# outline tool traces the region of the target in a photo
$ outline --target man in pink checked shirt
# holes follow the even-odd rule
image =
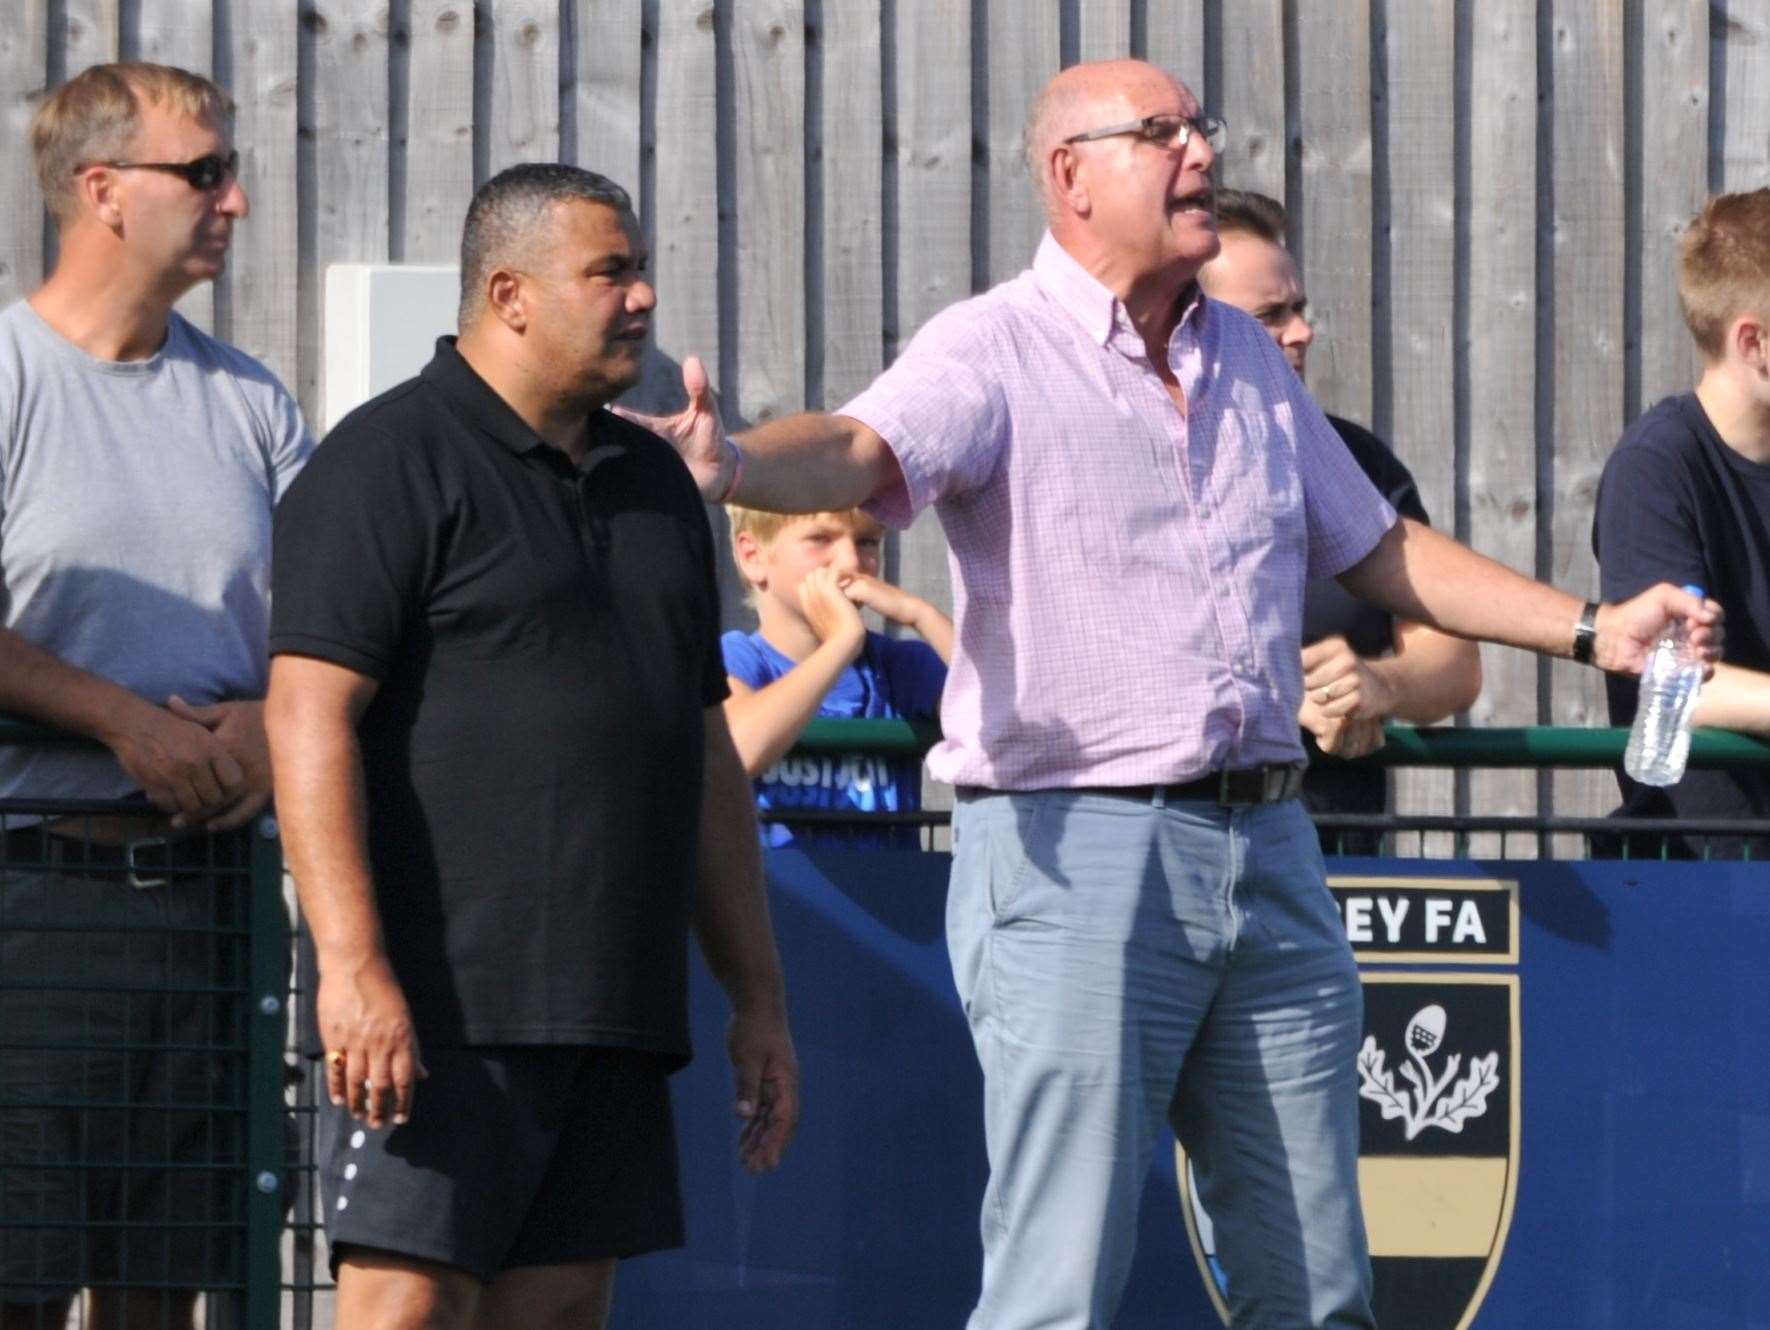
[[[1123,61],[1071,67],[1046,86],[1028,120],[1028,157],[1050,224],[1030,270],[931,319],[887,372],[835,415],[799,414],[725,440],[698,361],[684,370],[692,402],[679,416],[646,422],[677,441],[708,498],[781,511],[829,511],[860,503],[894,526],[935,505],[952,548],[957,642],[930,774],[959,786],[948,924],[953,967],[984,1071],[991,1178],[983,1206],[984,1282],[970,1330],[1108,1326],[1130,1262],[1139,1193],[1165,1117],[1185,1145],[1212,1215],[1236,1327],[1371,1327],[1369,1264],[1358,1200],[1355,1065],[1362,1001],[1352,955],[1325,886],[1315,834],[1299,803],[1300,605],[1307,576],[1337,576],[1349,590],[1409,620],[1620,670],[1635,669],[1669,620],[1686,619],[1712,659],[1719,652],[1719,611],[1664,585],[1619,605],[1590,605],[1523,577],[1394,512],[1372,488],[1263,329],[1245,313],[1202,297],[1194,276],[1216,252],[1210,172],[1222,131],[1181,84],[1147,64]]]

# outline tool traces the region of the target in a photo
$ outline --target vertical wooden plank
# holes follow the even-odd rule
[[[625,399],[644,409],[674,409],[682,404],[681,363],[690,354],[702,358],[719,393],[728,428],[743,426],[732,392],[737,385],[721,382],[722,346],[720,310],[719,193],[719,133],[732,133],[732,125],[721,125],[718,113],[718,58],[714,0],[657,0],[657,63],[655,104],[656,170],[652,226],[655,283],[659,302],[653,321],[655,349],[644,382]],[[717,543],[722,612],[727,627],[744,625],[747,614],[729,551],[728,529],[721,511],[708,511]]]
[[[1217,102],[1228,125],[1229,143],[1219,167],[1219,179],[1225,186],[1258,191],[1283,201],[1286,193],[1286,133],[1283,16],[1283,0],[1240,0],[1220,6],[1223,87],[1216,90]]]
[[[967,6],[952,5],[945,0],[896,0],[892,37],[895,47],[897,225],[896,304],[900,345],[933,314],[971,293],[971,21]],[[950,613],[951,589],[945,542],[934,515],[926,513],[900,541],[898,577],[902,583]]]
[[[0,197],[7,201],[0,211],[0,306],[32,291],[41,281],[46,216],[28,142],[28,124],[45,86],[49,51],[47,14],[40,4],[29,4],[13,23],[0,25]]]
[[[1457,509],[1456,412],[1451,366],[1453,357],[1452,314],[1456,304],[1455,25],[1450,4],[1392,3],[1386,9],[1385,45],[1389,224],[1387,264],[1389,271],[1391,444],[1410,468],[1434,525],[1455,534]],[[1455,811],[1456,777],[1448,770],[1402,768],[1392,778],[1397,813],[1443,815]],[[1448,838],[1422,847],[1422,853],[1449,854]]]
[[[1301,158],[1300,199],[1294,200],[1290,226],[1307,287],[1318,339],[1309,356],[1309,387],[1325,409],[1368,424],[1372,406],[1372,240],[1372,173],[1370,17],[1368,0],[1343,0],[1331,5],[1302,5],[1297,10],[1297,55],[1302,77],[1297,111]]]
[[[556,161],[559,150],[559,29],[557,0],[496,0],[482,9],[490,48],[490,121],[487,127],[487,175],[519,162]]]
[[[206,76],[213,75],[214,36],[213,9],[210,3],[194,3],[190,0],[141,0],[132,47],[139,59],[175,66]],[[205,330],[214,330],[215,287],[206,281],[192,290],[178,304],[179,313]]]
[[[299,394],[309,419],[322,427],[323,296],[326,267],[335,262],[386,261],[389,249],[388,150],[389,73],[387,0],[301,0],[303,31],[312,51],[311,121],[303,127],[303,137],[313,143],[311,189],[313,255],[303,269]]]
[[[1205,88],[1204,19],[1206,0],[1146,0],[1146,59],[1174,75],[1191,91],[1200,104],[1210,106],[1218,90]]]
[[[1468,294],[1464,348],[1468,369],[1468,497],[1471,545],[1513,567],[1532,574],[1536,566],[1537,452],[1535,431],[1537,70],[1535,0],[1483,0],[1471,6],[1471,73]],[[1537,662],[1534,655],[1504,648],[1482,647],[1486,687],[1470,714],[1477,725],[1529,725],[1537,722]],[[1485,771],[1472,774],[1470,785],[1474,812],[1534,815],[1536,782],[1533,772]],[[1513,855],[1528,856],[1532,848],[1520,837],[1507,844]],[[1476,837],[1478,853],[1496,853],[1498,844]]]
[[[52,34],[52,42],[59,37],[62,79],[70,78],[93,65],[118,60],[120,50],[120,0],[63,0],[63,23],[59,34]],[[29,4],[41,4],[45,0],[25,0]]]
[[[1084,0],[1078,7],[1079,59],[1084,62],[1120,58],[1129,55],[1131,50],[1131,14],[1129,0]],[[992,44],[992,49],[983,55],[993,66],[998,48]]]
[[[1025,122],[1036,96],[1060,67],[1060,11],[1054,0],[988,0],[987,23],[990,50],[979,58],[987,84],[988,226],[988,283],[995,284],[1027,267],[1046,226],[1036,182],[1029,176],[1024,151]]]
[[[1630,205],[1640,209],[1640,377],[1638,409],[1644,410],[1667,395],[1691,390],[1702,362],[1683,322],[1677,296],[1678,239],[1707,194],[1709,109],[1709,6],[1706,0],[1658,0],[1643,7],[1641,106],[1639,121],[1642,189]]]
[[[284,0],[231,0],[226,55],[231,94],[236,102],[235,139],[241,153],[241,180],[251,201],[252,215],[234,233],[227,280],[230,340],[261,360],[293,390],[299,379],[297,289],[302,285],[299,259],[298,120],[298,15]]]
[[[659,303],[654,320],[655,342],[666,363],[657,387],[664,400],[681,401],[680,361],[690,354],[699,355],[716,378],[720,363],[720,331],[718,301],[718,204],[715,30],[713,0],[658,0],[659,46],[656,104],[657,157],[661,165],[656,182],[654,266]]]
[[[881,20],[878,0],[837,0],[822,9],[823,96],[820,131],[823,197],[821,296],[824,352],[822,405],[833,410],[866,386],[883,368],[883,279],[881,209],[883,165],[879,129],[882,118]]]
[[[473,191],[474,19],[472,0],[412,0],[409,19],[410,35],[407,130],[405,149],[403,258],[416,263],[455,262],[458,258],[462,222]]]
[[[735,114],[731,192],[735,208],[738,383],[728,386],[743,418],[755,424],[802,408],[805,396],[805,311],[804,12],[801,0],[755,0],[734,11],[731,32]]]
[[[576,18],[576,78],[573,84],[572,108],[576,123],[577,164],[605,175],[627,188],[639,208],[641,187],[642,11],[640,0],[600,0],[578,7]]]
[[[1550,30],[1553,94],[1554,416],[1553,458],[1545,498],[1551,515],[1549,582],[1578,594],[1595,597],[1599,580],[1591,550],[1591,527],[1599,474],[1623,424],[1625,317],[1623,302],[1625,226],[1624,197],[1625,150],[1623,115],[1624,15],[1611,0],[1555,0]],[[1550,665],[1550,711],[1546,723],[1583,727],[1608,725],[1602,674],[1590,668],[1558,660]],[[1617,789],[1610,771],[1559,771],[1552,779],[1554,810],[1557,815],[1599,816],[1617,804]],[[1579,855],[1578,837],[1560,851]]]
[[[1725,192],[1747,192],[1770,184],[1770,7],[1758,0],[1714,0],[1711,9],[1711,42],[1720,43],[1725,89],[1720,189]]]

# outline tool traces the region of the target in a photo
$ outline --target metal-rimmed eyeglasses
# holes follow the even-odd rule
[[[1065,143],[1084,142],[1124,135],[1131,135],[1155,146],[1171,149],[1184,149],[1195,134],[1201,135],[1214,151],[1221,152],[1227,143],[1227,125],[1221,118],[1207,115],[1192,117],[1169,113],[1162,113],[1073,135],[1065,139]]]
[[[105,161],[82,164],[77,170],[83,170],[92,165],[99,165],[118,170],[152,170],[180,176],[192,188],[202,192],[212,191],[228,180],[237,177],[240,155],[237,149],[224,154],[208,154],[186,162],[147,162]]]

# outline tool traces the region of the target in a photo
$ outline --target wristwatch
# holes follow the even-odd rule
[[[1587,665],[1592,664],[1596,632],[1596,618],[1601,605],[1597,602],[1587,602],[1574,629],[1571,656],[1576,663]]]

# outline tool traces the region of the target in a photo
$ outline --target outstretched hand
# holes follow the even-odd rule
[[[1685,623],[1690,647],[1704,663],[1706,679],[1720,659],[1724,635],[1722,607],[1715,601],[1700,599],[1666,582],[1650,587],[1627,601],[1601,606],[1596,621],[1593,664],[1607,671],[1639,674],[1658,640],[1674,622]]]
[[[689,400],[682,411],[668,415],[654,415],[616,406],[612,409],[624,418],[666,439],[679,451],[706,502],[721,502],[731,487],[734,453],[727,445],[721,417],[704,364],[698,356],[690,355],[682,363],[683,386]]]

